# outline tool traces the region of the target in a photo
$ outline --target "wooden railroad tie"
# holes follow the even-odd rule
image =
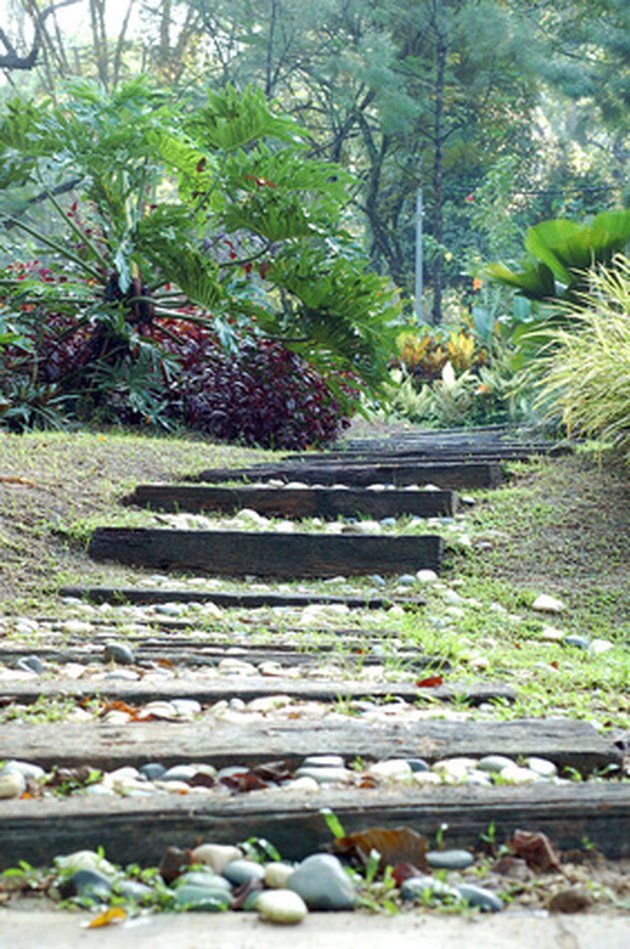
[[[457,510],[457,497],[453,491],[419,491],[415,490],[373,491],[362,489],[337,490],[332,488],[286,488],[279,490],[249,486],[231,487],[184,485],[144,484],[136,487],[133,493],[125,499],[125,503],[165,511],[210,512],[233,513],[243,508],[253,509],[262,515],[299,518],[319,517],[332,520],[340,516],[362,516],[376,518],[411,516],[421,517],[452,516]]]
[[[443,549],[442,538],[434,535],[412,536],[381,536],[308,534],[304,533],[263,533],[234,531],[180,530],[156,528],[97,528],[93,533],[88,552],[91,558],[98,561],[112,560],[128,565],[165,569],[185,570],[225,576],[253,575],[292,578],[320,578],[378,573],[388,574],[426,569],[439,570]]]

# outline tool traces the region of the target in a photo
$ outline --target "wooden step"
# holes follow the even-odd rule
[[[338,715],[314,722],[288,719],[238,724],[213,717],[190,724],[138,722],[115,726],[102,723],[5,724],[0,734],[0,759],[19,758],[49,768],[59,762],[71,767],[86,763],[98,769],[110,770],[131,762],[137,766],[157,760],[165,765],[188,762],[205,762],[221,767],[236,763],[251,766],[277,758],[299,764],[307,755],[338,754],[348,761],[358,758],[368,761],[405,757],[421,757],[430,762],[456,756],[477,758],[494,753],[514,758],[536,755],[553,761],[560,769],[570,767],[584,774],[613,765],[621,766],[621,752],[586,722],[566,719],[522,719],[510,721],[456,721],[429,719],[414,722],[365,720],[360,717]],[[130,695],[123,687],[135,685],[121,682],[119,694],[126,699]],[[72,682],[70,694],[79,694],[78,683]],[[182,690],[177,697],[187,697]]]
[[[232,531],[180,530],[156,528],[103,528],[94,530],[88,552],[95,561],[112,560],[128,565],[163,569],[186,570],[224,576],[252,575],[291,578],[347,576],[374,573],[390,574],[428,569],[439,570],[444,543],[439,536],[393,536],[337,535],[294,533],[265,533]]]
[[[258,791],[248,796],[206,798],[158,794],[141,800],[80,797],[63,800],[30,800],[4,801],[0,815],[0,871],[25,860],[33,866],[50,865],[59,854],[104,847],[107,856],[118,864],[139,863],[144,866],[157,866],[167,845],[185,849],[205,841],[230,845],[255,837],[269,840],[287,860],[300,860],[331,845],[331,836],[320,810],[324,806],[333,811],[348,834],[371,827],[409,827],[433,840],[441,827],[447,826],[446,839],[448,847],[479,847],[480,837],[492,826],[498,845],[510,841],[516,828],[545,832],[560,850],[582,849],[585,838],[609,858],[630,857],[630,784],[579,784],[558,787],[546,783],[527,787],[464,788],[443,786],[432,790],[391,788],[359,791],[331,790],[310,797],[283,789],[279,791]]]
[[[84,600],[96,604],[109,603],[113,604],[152,605],[175,602],[183,603],[202,602],[211,602],[220,607],[255,609],[266,607],[273,608],[303,608],[310,605],[337,605],[355,609],[379,610],[391,607],[395,598],[384,596],[353,596],[331,595],[319,592],[286,594],[269,591],[211,591],[180,587],[158,588],[65,586],[58,589],[61,597]],[[427,600],[417,597],[396,597],[395,603],[413,609],[425,605]],[[166,620],[156,618],[155,622],[167,626]],[[190,626],[190,620],[182,622],[184,626]]]
[[[430,668],[448,671],[450,663],[438,656],[425,656],[415,650],[398,649],[388,655],[369,654],[373,641],[367,639],[345,647],[344,651],[321,645],[308,649],[298,646],[252,644],[235,646],[229,643],[214,645],[198,641],[181,642],[174,644],[164,641],[155,642],[123,634],[122,638],[133,648],[135,665],[142,667],[158,662],[188,666],[216,666],[223,659],[237,658],[250,663],[273,662],[294,666],[314,666],[330,660],[346,665],[359,663],[363,666],[381,665],[395,655],[396,663],[402,668],[415,669]],[[24,647],[0,646],[0,663],[14,663],[26,656],[35,656],[45,661],[59,663],[93,663],[104,662],[104,644],[116,637],[111,633],[99,643],[88,644],[78,648],[63,643]]]
[[[496,463],[515,461],[526,461],[535,456],[552,456],[563,453],[558,446],[545,446],[510,444],[481,447],[473,444],[465,445],[423,445],[419,443],[408,442],[399,445],[395,443],[369,447],[338,450],[332,449],[318,455],[311,453],[285,456],[283,463],[294,465],[324,465],[332,463],[346,464],[354,464],[359,461],[369,464],[393,464],[403,461],[407,464],[439,464]]]
[[[340,490],[320,488],[300,489],[296,488],[272,489],[246,486],[238,487],[219,487],[186,485],[144,484],[136,487],[133,493],[124,499],[125,503],[136,505],[155,510],[232,513],[243,508],[249,508],[268,516],[303,518],[318,517],[332,520],[340,516],[367,516],[378,519],[389,517],[415,516],[419,517],[452,516],[457,510],[457,496],[451,491],[415,491],[403,489],[379,492],[359,489]]]
[[[206,469],[189,480],[196,482],[219,483],[229,481],[262,481],[272,479],[298,480],[305,483],[326,485],[341,484],[356,486],[365,486],[375,483],[389,483],[401,486],[416,484],[431,483],[444,490],[458,490],[462,488],[494,488],[504,480],[501,464],[495,462],[429,463],[407,463],[403,462],[368,465],[361,462],[353,463],[293,463],[265,464],[252,467]]]
[[[64,679],[60,676],[53,682],[42,679],[12,682],[0,692],[0,705],[16,702],[31,703],[43,698],[72,698],[80,700],[97,696],[133,704],[141,704],[156,700],[193,699],[207,706],[224,699],[239,698],[245,701],[282,694],[299,701],[333,702],[355,700],[382,700],[394,697],[412,702],[419,700],[450,702],[455,699],[470,705],[477,705],[493,701],[512,702],[517,698],[514,688],[502,683],[448,683],[434,687],[418,687],[412,682],[384,681],[380,682],[343,680],[333,682],[329,680],[304,678],[296,679],[277,676],[247,675],[205,678],[198,676],[165,681],[145,679],[130,682],[113,679]],[[3,750],[5,735],[0,743],[0,761],[4,756]]]

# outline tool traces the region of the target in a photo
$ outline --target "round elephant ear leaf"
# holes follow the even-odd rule
[[[371,851],[377,851],[380,857],[379,865],[381,870],[388,866],[395,866],[399,864],[410,864],[419,871],[427,871],[426,853],[428,849],[428,842],[426,838],[409,828],[372,828],[367,830],[354,833],[335,840],[332,845],[333,851],[341,855],[355,859],[365,867],[369,863]]]

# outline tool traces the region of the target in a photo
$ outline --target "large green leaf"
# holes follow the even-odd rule
[[[503,264],[489,264],[485,271],[491,278],[503,284],[517,289],[525,296],[531,299],[546,299],[556,295],[556,285],[552,271],[545,263],[539,264],[532,264],[524,270],[517,272],[511,270]]]
[[[192,136],[205,148],[229,151],[254,143],[265,137],[297,142],[299,130],[292,120],[275,115],[266,100],[263,91],[250,86],[242,92],[238,91],[231,85],[218,93],[209,95],[206,104],[196,111],[186,124]]]

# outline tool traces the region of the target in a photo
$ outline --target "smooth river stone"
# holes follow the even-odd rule
[[[516,762],[506,756],[500,755],[486,755],[480,759],[477,766],[480,770],[492,773],[500,773],[504,768],[509,767],[516,766]]]
[[[78,895],[85,898],[105,902],[109,901],[112,891],[112,883],[104,874],[94,870],[78,870],[70,877],[69,884],[73,891]]]
[[[199,864],[204,864],[212,868],[216,873],[221,874],[224,867],[230,863],[242,858],[243,854],[241,850],[235,846],[209,843],[205,843],[200,845],[192,850],[191,854],[193,862]]]
[[[1,773],[17,772],[21,774],[25,779],[29,778],[34,780],[38,780],[44,777],[46,772],[43,768],[33,763],[20,760],[13,759],[7,761],[5,765],[2,769]]]
[[[411,780],[413,773],[411,766],[407,760],[403,759],[390,759],[374,763],[368,768],[368,772],[375,777],[392,781]]]
[[[191,884],[186,884],[177,888],[174,899],[176,907],[180,909],[188,908],[195,911],[216,912],[225,910],[230,906],[231,896],[219,887],[213,888]]]
[[[431,851],[426,853],[426,860],[430,867],[437,869],[457,870],[464,869],[470,866],[474,863],[474,857],[469,851],[453,849],[454,850],[436,851]]]
[[[264,882],[267,887],[274,889],[285,889],[288,878],[294,873],[295,867],[279,862],[272,862],[265,866]]]
[[[401,884],[400,892],[402,899],[409,901],[418,900],[424,900],[432,896],[441,897],[449,897],[458,898],[458,893],[456,889],[443,882],[426,875],[422,875],[414,877],[410,877]]]
[[[5,771],[0,774],[0,799],[10,799],[20,797],[26,789],[26,783],[25,779],[21,773],[17,771]]]
[[[492,892],[484,888],[471,884],[462,884],[457,887],[457,891],[462,899],[466,901],[470,906],[478,908],[484,911],[488,911],[497,912],[503,910],[503,902],[499,896]]]
[[[298,893],[310,910],[353,910],[357,897],[355,887],[345,872],[340,862],[335,856],[328,854],[315,854],[305,859],[288,879],[286,887]]]
[[[135,657],[131,648],[124,643],[110,642],[104,646],[104,655],[105,661],[111,661],[123,664],[133,664],[135,661]]]
[[[255,906],[261,917],[271,922],[281,924],[298,924],[307,916],[308,909],[304,901],[296,892],[286,889],[277,889],[262,892],[257,897]]]
[[[534,756],[533,756],[526,759],[527,767],[532,771],[545,778],[554,778],[557,774],[557,766],[550,760]]]
[[[265,869],[262,865],[246,859],[242,858],[233,861],[224,866],[222,871],[222,875],[233,884],[237,886],[247,883],[254,880],[263,880],[265,875]]]
[[[232,891],[232,884],[224,877],[215,873],[211,868],[206,867],[198,870],[193,870],[186,872],[179,877],[176,882],[176,887],[187,885],[200,886],[213,890],[220,890],[225,893],[230,894]]]

